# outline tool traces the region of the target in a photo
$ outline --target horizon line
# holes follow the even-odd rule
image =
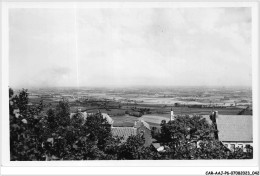
[[[252,88],[252,86],[245,85],[241,86],[235,85],[230,86],[222,85],[224,86],[216,85],[197,85],[193,86],[189,85],[169,85],[171,86],[165,85],[160,85],[162,86],[154,85],[136,85],[126,86],[128,85],[118,86],[108,85],[106,86],[29,86],[26,88],[24,87],[26,86],[7,86],[10,88],[15,89],[38,89],[55,88],[70,88],[74,89],[89,88]]]

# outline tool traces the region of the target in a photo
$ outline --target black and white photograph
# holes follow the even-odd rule
[[[48,7],[42,6],[36,3],[36,7],[24,6],[14,8],[10,7],[5,11],[8,16],[5,20],[6,28],[1,29],[7,34],[4,38],[6,42],[2,63],[3,73],[2,96],[7,98],[2,104],[2,110],[7,116],[1,115],[8,131],[2,134],[7,136],[6,150],[4,155],[8,156],[9,163],[29,161],[46,163],[76,161],[92,162],[98,160],[107,162],[136,160],[145,161],[184,161],[209,162],[213,161],[224,162],[253,162],[259,150],[255,133],[258,120],[256,105],[258,92],[256,77],[259,69],[258,58],[252,56],[256,53],[253,38],[253,6],[246,4],[231,6],[196,6],[168,5],[157,3],[147,6],[134,3],[129,5],[122,3],[106,3],[102,5],[74,3],[72,5]]]

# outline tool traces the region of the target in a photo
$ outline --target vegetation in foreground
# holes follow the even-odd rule
[[[153,137],[157,139],[167,149],[163,152],[157,152],[152,146],[148,147],[143,147],[144,139],[140,136],[130,136],[124,143],[120,138],[112,136],[110,127],[108,123],[99,112],[95,113],[84,120],[79,113],[70,118],[70,108],[68,102],[64,101],[60,101],[55,109],[49,109],[46,114],[43,110],[44,104],[40,103],[37,105],[28,105],[28,95],[27,90],[20,91],[18,95],[14,95],[13,89],[9,89],[10,140],[10,155],[12,161],[30,161],[35,160],[39,161],[52,160],[137,160],[192,159],[249,159],[253,157],[253,149],[248,147],[248,152],[244,152],[238,147],[233,153],[228,150],[218,141],[214,137],[214,126],[209,124],[199,116],[185,116],[179,117],[174,121],[169,122],[161,121],[161,133],[153,133]]]

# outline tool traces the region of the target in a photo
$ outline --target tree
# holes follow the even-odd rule
[[[119,146],[120,141],[112,137],[110,125],[100,112],[93,114],[89,115],[85,121],[84,117],[82,113],[78,112],[71,118],[67,126],[60,126],[52,131],[52,136],[49,138],[51,142],[46,141],[44,146],[49,159],[51,160],[55,158],[66,160],[82,160],[111,159],[116,159],[117,148],[115,147]],[[66,108],[59,108],[58,106],[58,110],[62,109],[66,112]],[[53,115],[52,111],[48,111],[49,115]],[[66,105],[62,104],[62,107],[69,107]],[[65,113],[61,111],[57,115]]]
[[[124,142],[120,148],[119,155],[119,159],[127,159],[131,160],[136,159],[140,159],[140,153],[142,149],[144,142],[144,141],[141,136],[137,135],[138,136],[132,136],[128,137],[128,138],[125,143]]]
[[[248,146],[248,152],[244,152],[242,149],[238,148],[233,152],[224,146],[216,137],[217,130],[214,123],[210,123],[200,116],[178,116],[174,121],[170,121],[167,123],[164,121],[162,121],[161,126],[161,132],[159,140],[165,146],[166,150],[162,155],[161,159],[237,159],[252,158],[252,148]]]
[[[23,89],[18,95],[14,95],[13,91],[10,87],[9,92],[9,105],[10,113],[9,111],[10,121],[10,152],[11,160],[44,160],[44,152],[41,146],[43,140],[44,140],[42,135],[43,131],[44,123],[44,117],[41,113],[43,106],[41,102],[39,105],[32,106],[28,106],[28,95],[27,90]]]
[[[53,109],[49,109],[47,112],[47,121],[50,129],[54,129],[58,127],[58,124],[56,119],[55,118],[55,111]]]
[[[92,115],[88,116],[88,117],[84,125],[85,126],[87,127],[87,133],[88,133],[91,140],[96,141],[97,141],[97,145],[101,148],[104,149],[106,142],[107,139],[112,136],[111,131],[111,126],[99,111],[97,114]]]
[[[56,107],[55,112],[56,120],[59,124],[59,126],[61,126],[65,127],[69,125],[70,121],[70,109],[69,104],[67,100],[62,100],[64,101],[59,101],[59,103]]]
[[[153,151],[150,147],[144,147],[144,144],[145,142],[143,137],[139,135],[135,135],[137,136],[130,136],[120,147],[118,153],[118,159],[122,160],[134,160],[139,159],[137,160],[150,159],[157,159],[159,158],[157,152]]]
[[[35,160],[66,160],[111,159],[117,159],[116,156],[117,150],[115,146],[119,146],[120,140],[113,138],[110,132],[110,126],[107,121],[103,117],[101,113],[90,115],[86,121],[82,118],[82,114],[78,113],[70,119],[70,108],[67,101],[62,101],[57,105],[55,109],[50,109],[44,114],[42,110],[43,106],[42,102],[38,105],[28,106],[28,102],[29,102],[27,90],[23,89],[16,96],[11,88],[9,90],[10,124],[10,132],[11,160],[18,160],[22,161]]]
[[[214,136],[215,131],[214,127],[210,124],[203,118],[200,116],[191,116],[186,115],[184,116],[179,116],[174,120],[167,123],[164,120],[161,124],[161,130],[160,141],[168,147],[164,156],[165,158],[176,159],[195,159],[204,158],[199,155],[210,150],[211,152],[216,148],[221,149],[216,143]],[[206,155],[210,158],[211,156]]]
[[[199,144],[198,148],[196,148],[194,155],[194,159],[228,159],[230,151],[219,141],[214,139],[210,140],[203,140],[199,142]]]

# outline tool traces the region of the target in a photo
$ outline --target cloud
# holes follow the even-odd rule
[[[29,77],[34,85],[41,85],[76,86],[79,79],[79,86],[90,86],[123,85],[127,86],[136,85],[197,85],[218,85],[225,86],[244,85],[251,86],[251,8],[180,8],[108,9],[77,9],[77,24],[75,32],[73,9],[45,9],[37,10],[27,9],[16,9],[11,12],[10,25],[10,67],[11,83],[16,84],[25,82],[17,75],[25,75]],[[59,68],[67,68],[67,73],[63,72]],[[20,67],[22,57],[25,67]],[[76,50],[79,55],[76,59]],[[46,75],[42,75],[46,72],[50,73]]]
[[[50,68],[39,71],[38,73],[34,75],[30,75],[28,78],[28,83],[27,81],[28,86],[33,87],[37,86],[44,87],[66,86],[70,86],[72,79],[70,79],[74,77],[74,75],[72,75],[70,68],[60,67],[56,66],[58,67],[52,68]],[[77,81],[73,81],[74,85],[76,82]]]

